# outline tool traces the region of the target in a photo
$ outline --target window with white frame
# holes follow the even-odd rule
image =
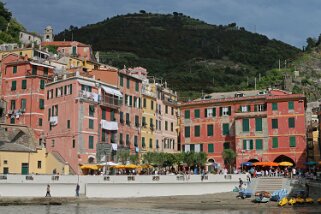
[[[248,106],[241,106],[241,112],[248,112],[249,111]]]
[[[223,107],[222,110],[222,115],[224,116],[228,116],[229,114],[229,108],[227,107]]]
[[[207,112],[207,117],[213,117],[213,109],[212,108],[208,108],[206,114]]]

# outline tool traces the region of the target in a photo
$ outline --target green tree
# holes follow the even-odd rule
[[[141,159],[143,159],[143,163],[148,164],[152,164],[154,159],[155,159],[155,153],[151,152],[148,152],[143,154],[143,158]]]
[[[130,155],[129,158],[129,159],[132,164],[137,164],[135,165],[139,164],[139,159],[138,154],[132,154],[134,155]]]
[[[204,152],[198,152],[194,154],[195,162],[196,162],[198,166],[204,166],[207,160],[207,154]]]
[[[183,155],[183,162],[186,163],[188,167],[190,167],[194,165],[194,159],[195,161],[194,152],[184,152]]]
[[[117,152],[116,157],[117,161],[123,163],[121,164],[126,164],[127,160],[128,161],[130,154],[129,150],[127,149],[119,149]]]
[[[222,152],[222,156],[224,160],[224,161],[228,166],[229,164],[229,171],[231,174],[232,168],[232,164],[235,162],[236,154],[234,151],[235,150],[229,149],[224,149],[223,154]]]

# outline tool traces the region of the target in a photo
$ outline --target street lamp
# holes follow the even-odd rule
[[[245,151],[246,150],[241,150],[242,155],[242,159],[241,168],[242,169],[241,173],[243,173],[243,155]]]

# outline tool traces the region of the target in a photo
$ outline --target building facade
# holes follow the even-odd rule
[[[279,90],[269,90],[267,91],[250,91],[238,92],[216,93],[207,95],[201,99],[181,104],[181,142],[183,146],[183,151],[205,151],[208,155],[209,161],[216,162],[218,166],[223,166],[224,162],[222,155],[223,149],[231,149],[235,151],[237,155],[236,160],[236,167],[240,167],[241,163],[247,161],[273,161],[277,162],[286,161],[290,161],[301,168],[306,159],[305,106],[306,100],[303,94],[292,94]]]

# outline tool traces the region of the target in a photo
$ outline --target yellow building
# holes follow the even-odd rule
[[[313,147],[314,153],[313,151],[314,156],[314,160],[319,161],[321,160],[320,151],[321,151],[320,148],[318,140],[319,135],[319,131],[313,131]]]
[[[143,110],[142,117],[141,143],[141,145],[142,153],[150,151],[155,151],[156,147],[155,139],[156,121],[156,88],[154,83],[149,83],[148,79],[144,79],[146,80],[143,80],[142,93],[142,106]]]
[[[48,154],[43,146],[36,141],[33,133],[32,129],[25,126],[20,125],[16,125],[0,124],[0,174],[51,174],[54,172],[61,174],[69,174],[69,166],[55,154]]]
[[[24,57],[25,56],[29,57],[27,58],[41,59],[45,59],[49,57],[49,53],[35,49],[36,48],[23,48],[21,49],[16,49],[4,51],[0,51],[0,61],[5,56],[13,53]]]
[[[82,67],[87,69],[87,71],[92,71],[90,70],[98,69],[99,65],[100,64],[92,61],[91,61],[80,58],[66,56],[59,58],[58,62],[63,63],[67,65],[67,69],[79,68]]]

